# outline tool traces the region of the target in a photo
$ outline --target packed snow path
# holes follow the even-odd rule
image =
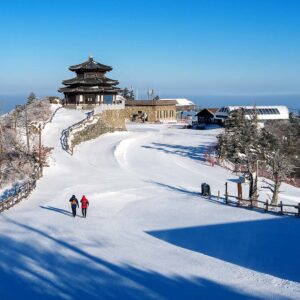
[[[128,125],[129,132],[108,134],[77,146],[72,157],[60,148],[61,131],[84,117],[83,112],[60,109],[55,117],[52,124],[48,124],[43,133],[43,141],[46,145],[55,147],[50,168],[46,168],[43,176],[30,198],[0,216],[0,299],[209,299],[299,299],[300,295],[300,220],[290,217],[281,217],[219,204],[199,196],[200,186],[203,181],[211,184],[213,192],[224,191],[224,181],[232,179],[230,189],[235,189],[234,176],[229,172],[219,167],[210,167],[202,160],[206,147],[215,142],[216,130],[194,131],[159,125]],[[86,220],[79,216],[72,218],[68,201],[72,193],[79,197],[86,195],[90,202]],[[299,190],[290,188],[291,195],[299,195]]]

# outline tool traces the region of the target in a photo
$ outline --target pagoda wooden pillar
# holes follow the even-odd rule
[[[96,95],[96,104],[100,105],[100,95]]]

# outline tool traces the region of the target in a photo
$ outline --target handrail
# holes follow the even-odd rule
[[[71,155],[73,155],[72,136],[73,138],[72,133],[74,133],[75,130],[83,127],[88,124],[93,122],[95,118],[94,111],[91,111],[87,116],[87,117],[80,121],[74,124],[63,130],[62,131],[60,139],[62,148],[64,150]]]
[[[237,197],[233,195],[226,194],[226,191],[224,200],[225,199],[224,203],[227,204],[234,204],[240,207],[252,208],[264,210],[264,211],[268,212],[270,207],[278,208],[280,210],[278,211],[270,211],[274,213],[278,213],[281,215],[289,215],[291,214],[300,217],[300,202],[297,204],[284,204],[281,200],[279,204],[275,204],[269,203],[269,201],[268,200],[264,201],[256,199],[246,199]],[[296,209],[296,213],[295,211],[290,211],[284,210],[284,207],[291,207]],[[261,207],[257,205],[255,205],[259,203],[263,205],[263,207]],[[245,205],[245,202],[249,203],[250,201],[250,205]],[[219,199],[219,197],[215,196],[217,199]],[[236,200],[232,200],[233,197]]]
[[[36,183],[38,179],[42,176],[42,172],[43,168],[41,164],[35,168],[35,172],[31,174],[31,176],[28,181],[27,181],[16,189],[14,195],[9,196],[4,200],[0,202],[0,213],[12,207],[16,204],[20,202],[22,200],[27,198],[34,189],[36,187]]]

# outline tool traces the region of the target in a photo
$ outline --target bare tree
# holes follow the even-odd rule
[[[273,182],[267,184],[267,188],[271,190],[272,194],[272,198],[271,203],[275,205],[278,203],[278,198],[280,191],[281,184],[285,181],[288,176],[293,172],[294,168],[294,166],[289,158],[279,149],[277,149],[274,154],[267,158],[267,165],[270,170],[272,174],[273,180]]]

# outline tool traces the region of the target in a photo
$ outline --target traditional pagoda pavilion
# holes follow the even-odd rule
[[[112,67],[101,64],[97,62],[90,56],[88,60],[84,63],[68,67],[70,71],[76,72],[76,77],[62,82],[66,87],[61,88],[57,91],[64,93],[66,105],[87,106],[91,106],[103,104],[111,104],[116,102],[116,96],[120,89],[115,86],[119,84],[118,81],[106,77],[104,73],[111,71]]]

